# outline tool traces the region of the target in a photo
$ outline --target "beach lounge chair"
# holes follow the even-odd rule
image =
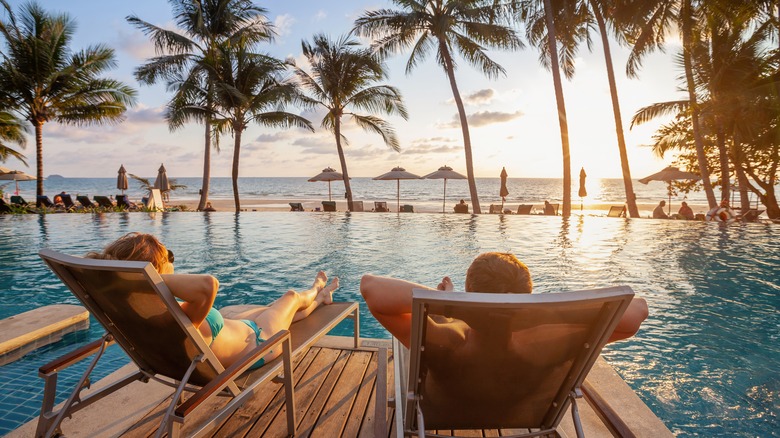
[[[77,200],[83,207],[88,208],[94,208],[97,206],[89,200],[88,196],[80,195],[79,194],[76,198]]]
[[[113,209],[114,205],[113,203],[108,197],[104,196],[93,196],[93,200],[96,201],[99,207]]]
[[[763,210],[753,209],[749,209],[741,217],[742,221],[756,221],[760,215],[765,211]]]
[[[626,209],[625,205],[621,206],[611,206],[609,211],[607,215],[607,217],[625,217]]]
[[[12,211],[12,210],[8,204],[6,203],[4,199],[0,198],[0,214],[13,212]]]
[[[349,210],[352,212],[363,212],[364,210],[363,201],[353,201],[352,206],[353,207]]]
[[[545,207],[544,214],[545,215],[553,215],[557,216],[558,214],[560,204],[558,203],[552,204],[554,203],[549,203],[550,208]]]
[[[291,360],[346,318],[354,319],[355,348],[359,347],[358,316],[358,303],[336,303],[316,309],[310,316],[273,336],[232,365],[225,369],[184,313],[156,270],[147,262],[95,260],[66,255],[44,248],[38,254],[107,331],[104,337],[41,367],[38,374],[45,380],[44,397],[36,435],[49,437],[58,432],[63,419],[134,381],[146,382],[151,379],[176,389],[162,419],[156,417],[151,421],[160,421],[157,436],[203,435],[212,429],[254,395],[257,386],[277,376],[282,366],[289,436],[295,434],[295,414]],[[81,392],[106,347],[115,341],[138,367],[139,371],[85,396]],[[61,409],[54,409],[58,372],[94,353],[94,358]],[[272,349],[281,349],[282,355],[243,378],[238,379],[248,368]],[[216,396],[227,396],[224,404],[215,402]],[[195,393],[182,402],[184,390]]]
[[[55,208],[55,204],[45,195],[38,195],[36,198],[36,203],[38,207],[53,208]]]
[[[302,203],[298,202],[291,202],[289,204],[291,208],[290,211],[298,211],[300,212],[305,211],[302,205]]]
[[[489,209],[489,213],[492,214],[498,214],[503,213],[501,205],[493,204],[491,204]]]
[[[581,385],[634,295],[630,288],[624,286],[564,293],[519,294],[446,293],[417,289],[413,293],[410,349],[406,349],[397,339],[393,339],[393,357],[395,369],[395,429],[398,437],[442,430],[473,431],[477,429],[523,429],[534,434],[513,436],[559,436],[555,430],[570,407],[578,437],[583,435],[575,401],[582,396]],[[486,341],[464,351],[442,339],[436,326],[443,320],[468,327],[470,336],[483,336]],[[377,400],[375,418],[381,423],[386,419],[385,400]],[[386,387],[387,374],[379,371],[377,387]],[[382,357],[387,351],[380,351],[380,363],[387,363]],[[376,430],[387,430],[385,424],[379,424]]]
[[[469,212],[469,208],[468,204],[463,203],[465,204],[457,203],[453,208],[454,212],[457,213],[468,214]]]
[[[119,207],[126,209],[130,209],[132,206],[128,199],[127,195],[119,194],[121,195],[116,195],[115,200],[116,198],[116,206]]]
[[[68,210],[72,210],[76,208],[75,204],[74,203],[70,194],[60,194],[60,196],[67,211]]]
[[[13,204],[19,206],[28,206],[28,202],[21,196],[17,195],[13,195],[10,199],[12,205]]]
[[[534,205],[530,205],[522,204],[518,206],[517,214],[530,215],[532,210],[533,206]]]
[[[413,205],[402,205],[401,208],[400,212],[414,213],[414,209]]]
[[[334,201],[322,201],[322,205],[323,211],[328,212],[335,212],[336,210],[336,202]]]
[[[389,209],[387,205],[387,202],[383,201],[374,201],[375,207],[374,211],[377,212],[389,212]]]

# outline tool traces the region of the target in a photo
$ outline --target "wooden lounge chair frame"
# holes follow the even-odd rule
[[[552,215],[557,216],[559,211],[560,204],[558,203],[550,203],[549,205],[552,207],[553,211],[554,212],[552,214],[548,214],[545,207],[545,209],[543,214],[546,215]]]
[[[364,208],[363,201],[354,201],[353,200],[351,209],[348,211],[355,212],[363,212]]]
[[[182,426],[188,426],[187,436],[203,436],[221,423],[253,395],[260,384],[273,379],[284,382],[288,433],[294,436],[296,424],[293,387],[292,358],[300,354],[344,319],[354,319],[354,347],[359,347],[359,312],[357,303],[336,303],[318,308],[308,317],[269,338],[240,360],[225,369],[189,320],[153,266],[146,262],[96,260],[66,255],[44,248],[38,254],[107,331],[103,337],[41,367],[38,374],[45,380],[44,397],[35,437],[49,437],[61,434],[60,425],[63,419],[135,381],[147,382],[151,379],[176,389],[155,436],[179,437],[182,433]],[[140,370],[83,397],[81,392],[89,386],[89,376],[108,346],[116,341]],[[94,354],[94,358],[61,409],[54,410],[58,371]],[[204,422],[195,426],[185,421],[199,414],[211,399],[222,394],[232,398]],[[239,387],[237,379],[258,360],[279,346],[283,354],[253,372],[245,387]],[[183,391],[195,393],[183,401]],[[277,378],[281,367],[284,375]]]
[[[467,204],[461,204],[459,203],[454,205],[453,209],[454,213],[467,214],[469,213],[469,205]]]
[[[388,207],[387,202],[383,201],[376,201],[374,202],[375,208],[375,212],[388,212],[390,211]]]
[[[289,203],[291,210],[289,211],[294,211],[301,212],[305,211],[302,205],[302,203],[298,202],[293,202]]]
[[[336,208],[336,202],[334,201],[322,201],[322,208],[324,212],[333,212],[337,211]]]
[[[522,204],[518,206],[517,214],[520,215],[530,215],[533,208],[533,205],[527,204]]]
[[[394,429],[398,436],[440,436],[431,431],[440,430],[502,429],[502,436],[525,437],[558,436],[556,431],[569,406],[578,438],[583,436],[576,400],[582,397],[581,385],[635,294],[629,286],[562,293],[534,294],[443,293],[415,288],[413,295],[410,349],[406,349],[397,339],[393,338],[393,356],[395,371],[395,398],[385,404],[383,400],[376,400],[376,432],[386,431],[387,405],[395,407]],[[509,366],[491,356],[478,355],[480,362],[493,361],[503,370],[510,370],[510,386],[516,385],[526,397],[506,399],[506,394],[513,395],[511,387],[502,395],[487,391],[470,401],[456,395],[427,393],[426,380],[431,378],[429,365],[438,359],[431,344],[426,342],[428,320],[446,315],[464,322],[482,320],[485,327],[492,327],[498,322],[512,328],[506,333],[523,335],[522,329],[550,330],[558,324],[562,327],[577,327],[570,336],[564,335],[559,344],[566,360],[555,366],[550,366],[550,375],[539,374],[548,372],[546,366],[533,366],[510,357]],[[496,377],[475,372],[466,364],[452,376],[438,381],[439,388],[482,387]],[[493,412],[479,405],[480,400],[490,400],[494,397],[501,397],[502,407],[511,404],[507,412]],[[378,389],[387,385],[386,362],[387,350],[379,351]],[[546,356],[547,350],[534,348],[525,357]],[[513,435],[503,435],[503,429],[525,429],[529,431]],[[460,365],[447,360],[443,365],[449,368]],[[547,385],[540,385],[534,377],[540,378]],[[507,348],[502,344],[499,348],[504,353]],[[530,370],[530,374],[524,379],[516,376],[524,376]],[[481,408],[488,412],[472,412]]]
[[[607,217],[625,217],[626,212],[626,208],[624,204],[623,206],[611,206],[609,211],[608,212]]]
[[[405,204],[401,206],[401,208],[400,212],[413,213],[414,213],[414,209],[413,205],[411,205]]]
[[[114,206],[110,199],[106,196],[96,195],[97,196],[93,196],[93,200],[97,203],[99,207],[112,209]]]

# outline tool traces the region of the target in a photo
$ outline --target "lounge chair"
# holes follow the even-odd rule
[[[512,436],[559,436],[556,430],[570,405],[577,436],[583,435],[575,400],[582,397],[581,385],[634,295],[630,288],[626,286],[566,293],[522,294],[443,293],[418,289],[413,291],[410,349],[406,349],[397,339],[392,340],[395,369],[395,429],[399,437],[440,430],[509,429],[527,429],[534,434]],[[472,332],[469,336],[483,335],[486,342],[477,344],[479,351],[464,351],[436,336],[442,332],[433,326],[445,318],[451,323],[467,325]],[[376,430],[386,430],[386,406],[383,400],[377,400],[375,417],[379,422]],[[377,387],[385,387],[387,375],[379,371]],[[386,351],[380,351],[380,363],[386,363]]]
[[[741,217],[742,221],[756,221],[760,215],[764,212],[764,210],[752,209],[748,209]]]
[[[558,214],[560,204],[559,203],[555,203],[555,204],[550,203],[549,206],[552,207],[548,209],[545,205],[544,214],[545,215],[553,215],[557,216]]]
[[[518,206],[517,214],[527,215],[531,214],[532,208],[533,210],[533,205],[530,205],[522,204]]]
[[[328,212],[335,212],[336,210],[336,202],[334,201],[322,201],[322,205],[323,211]]]
[[[85,208],[94,208],[97,206],[89,200],[88,196],[80,195],[79,194],[76,198],[79,203]]]
[[[387,202],[381,201],[376,201],[374,202],[375,206],[374,212],[389,212],[389,209],[387,205]]]
[[[625,205],[621,206],[611,206],[609,211],[607,215],[607,217],[625,217],[626,209]]]
[[[298,211],[300,212],[305,211],[302,205],[302,203],[298,202],[291,203],[289,203],[289,204],[291,208],[290,211]]]
[[[60,194],[60,196],[67,211],[68,210],[72,210],[76,208],[75,204],[74,203],[70,194]]]
[[[469,212],[469,208],[468,204],[463,203],[465,204],[457,203],[453,208],[454,212],[457,213],[468,214]]]
[[[4,199],[0,198],[0,214],[7,213],[11,213],[12,211],[11,207],[6,203]]]
[[[414,213],[414,209],[413,205],[402,205],[400,211],[401,212]]]
[[[353,201],[352,206],[353,207],[349,210],[352,212],[363,212],[364,210],[363,201]]]
[[[36,203],[38,207],[53,208],[55,208],[55,204],[45,195],[38,195],[36,198]]]
[[[489,209],[489,213],[492,214],[499,214],[503,213],[501,205],[493,204],[491,204]]]
[[[129,201],[127,195],[119,194],[121,195],[116,195],[115,200],[116,198],[116,206],[121,208],[128,209],[132,208],[133,206]]]
[[[291,360],[346,318],[355,319],[355,348],[359,347],[358,316],[358,303],[336,303],[318,308],[308,317],[271,337],[237,362],[225,369],[184,313],[156,270],[147,262],[95,260],[65,255],[45,248],[38,254],[107,331],[104,337],[41,367],[38,374],[45,379],[43,404],[35,436],[52,436],[58,433],[62,419],[135,381],[147,382],[150,378],[176,389],[158,428],[157,436],[179,437],[183,426],[187,435],[202,435],[210,431],[252,396],[257,386],[277,376],[283,366],[288,434],[295,435],[295,414]],[[140,370],[85,397],[80,391],[88,384],[89,375],[108,345],[117,342]],[[61,409],[54,410],[58,371],[93,354],[94,358]],[[282,348],[282,354],[239,382],[238,377],[272,349]],[[224,404],[210,403],[218,394],[230,397]],[[182,392],[186,390],[195,392],[182,403]]]
[[[104,196],[93,196],[93,200],[97,202],[98,206],[104,208],[112,209],[114,208],[114,204],[113,203],[108,197]]]
[[[13,195],[10,199],[12,205],[13,204],[19,206],[27,206],[29,205],[27,201],[21,196],[17,195]]]

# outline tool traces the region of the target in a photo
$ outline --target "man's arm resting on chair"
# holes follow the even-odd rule
[[[648,307],[646,301],[642,298],[635,297],[633,298],[618,324],[607,342],[612,342],[628,338],[636,334],[640,328],[641,324],[648,316]]]

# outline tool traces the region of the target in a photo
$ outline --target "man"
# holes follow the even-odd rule
[[[666,205],[666,201],[662,200],[657,207],[653,210],[653,215],[651,216],[655,219],[667,219],[670,217],[664,212],[664,208]]]
[[[694,213],[692,209],[687,203],[688,202],[683,201],[678,213],[681,216],[685,219],[689,220],[693,220],[694,218]]]

